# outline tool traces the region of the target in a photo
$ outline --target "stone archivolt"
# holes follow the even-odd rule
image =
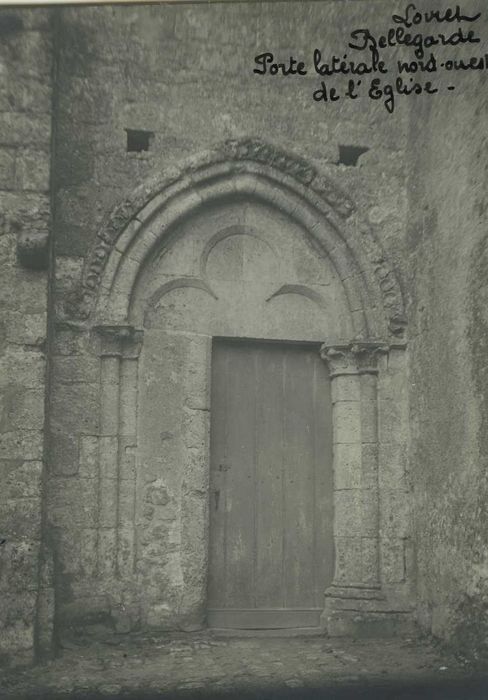
[[[143,230],[159,212],[174,210],[166,226],[156,235],[152,235],[151,246],[161,245],[168,231],[179,219],[190,214],[205,202],[234,195],[262,198],[298,221],[331,259],[348,294],[352,311],[362,311],[370,321],[355,329],[357,337],[364,338],[379,334],[399,339],[403,337],[406,325],[403,296],[395,273],[386,260],[382,249],[368,225],[360,219],[350,198],[330,180],[301,158],[255,139],[229,141],[175,169],[140,186],[114,210],[99,233],[87,262],[80,287],[66,303],[65,311],[68,318],[86,321],[92,317],[102,288],[111,288],[121,264],[120,256],[128,255]],[[138,269],[142,268],[144,261],[139,261]]]

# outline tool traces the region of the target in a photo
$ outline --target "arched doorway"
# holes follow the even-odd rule
[[[78,332],[87,336],[86,351],[100,357],[99,426],[95,435],[80,435],[82,463],[89,449],[97,488],[91,567],[77,583],[78,596],[88,586],[107,598],[112,609],[122,606],[132,628],[199,628],[220,611],[232,611],[225,625],[247,626],[235,611],[283,613],[271,626],[315,626],[320,618],[331,633],[352,632],[357,623],[408,615],[404,572],[391,581],[382,567],[388,548],[381,542],[381,467],[380,434],[386,416],[390,423],[383,435],[385,444],[396,446],[394,435],[403,418],[389,409],[404,376],[403,303],[399,285],[372,233],[362,224],[349,199],[302,161],[268,146],[245,142],[203,157],[161,183],[140,189],[114,215],[97,239],[76,302],[66,308],[72,322],[78,316]],[[224,537],[224,550],[233,552],[236,568],[249,573],[239,596],[222,606],[214,594],[230,572],[217,563],[218,540]],[[291,579],[281,585],[280,597],[270,602],[255,580],[266,576],[263,566],[274,559],[273,575],[283,577],[286,557],[299,562]],[[236,465],[241,454],[255,453],[235,472],[251,484],[244,495],[242,480],[218,482],[228,466],[218,455],[221,441]],[[290,450],[296,457],[278,476],[282,499],[280,507],[268,477]],[[212,430],[212,410],[234,415],[231,428],[219,434],[220,420]],[[217,494],[226,500],[226,523],[210,518]],[[227,507],[239,495],[254,515],[239,524],[239,509]],[[301,600],[292,592],[311,580],[314,594]],[[252,380],[227,391],[231,378],[244,376],[253,368]],[[263,540],[282,539],[280,561],[272,547],[260,549]],[[267,401],[260,389],[276,393],[281,385],[281,399]],[[287,508],[292,508],[291,529],[275,525],[286,520]],[[406,535],[394,532],[392,540],[401,547]],[[245,531],[254,547],[238,544]],[[238,401],[246,401],[249,407],[245,420]],[[294,493],[292,473],[302,474]],[[289,549],[282,545],[285,537],[296,538]],[[320,601],[320,587],[325,586],[326,607]],[[231,436],[248,433],[245,443]],[[226,542],[230,526],[233,543]]]
[[[323,592],[333,579],[333,526],[332,434],[330,381],[319,351],[324,337],[348,337],[352,330],[346,296],[331,264],[312,247],[302,228],[269,205],[242,194],[201,208],[174,228],[170,241],[152,254],[134,290],[131,312],[145,332],[140,360],[139,421],[139,476],[148,520],[141,519],[144,536],[138,555],[144,562],[141,586],[161,598],[160,581],[164,579],[169,608],[184,599],[188,616],[206,617],[212,626],[318,626],[323,606]],[[174,552],[175,568],[170,570],[164,556],[154,558],[153,553],[164,530],[164,537],[180,542]],[[167,491],[168,504],[146,508],[155,484]]]

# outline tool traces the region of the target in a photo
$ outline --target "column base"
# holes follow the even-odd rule
[[[378,638],[388,638],[402,636],[411,636],[415,634],[416,627],[412,609],[394,610],[386,600],[379,586],[332,586],[325,592],[325,606],[321,618],[321,624],[325,632],[331,637]]]

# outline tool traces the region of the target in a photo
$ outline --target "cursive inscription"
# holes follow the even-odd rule
[[[388,113],[393,113],[398,99],[418,95],[434,96],[440,92],[456,90],[456,83],[449,78],[459,72],[488,70],[488,54],[465,56],[455,55],[454,51],[473,46],[473,51],[482,39],[477,35],[476,22],[481,18],[481,12],[469,14],[458,5],[440,10],[421,10],[413,3],[408,3],[403,12],[391,15],[391,26],[381,34],[368,27],[358,27],[351,30],[345,50],[330,53],[322,48],[314,48],[309,58],[290,56],[278,59],[271,50],[255,55],[254,75],[299,79],[304,76],[316,75],[322,78],[312,93],[314,103],[335,103],[345,99],[354,101],[365,97],[374,101],[381,100]],[[391,58],[386,54],[399,51],[401,57]],[[438,80],[442,74],[447,80]]]

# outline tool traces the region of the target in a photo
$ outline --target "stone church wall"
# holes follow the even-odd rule
[[[419,619],[423,627],[471,652],[486,654],[487,556],[487,483],[486,476],[487,444],[487,232],[486,219],[488,190],[486,152],[487,72],[463,77],[463,91],[455,97],[433,100],[412,115],[409,140],[409,198],[408,231],[411,342],[410,373],[412,455],[411,460],[418,581]],[[479,29],[486,50],[488,34],[485,3],[469,3],[470,11],[483,11],[485,18]]]
[[[335,4],[271,4],[196,6],[65,8],[58,13],[61,28],[58,58],[55,167],[56,176],[54,238],[56,257],[56,290],[58,317],[62,316],[62,302],[76,286],[95,235],[113,209],[142,182],[225,140],[256,137],[302,156],[349,191],[353,191],[356,204],[395,264],[401,264],[405,223],[406,193],[403,155],[406,142],[406,111],[392,121],[383,106],[370,102],[359,111],[347,103],[334,112],[314,104],[310,97],[316,81],[274,83],[252,74],[254,55],[271,46],[277,55],[308,53],[310,45],[343,46],[349,26],[365,20],[363,4],[351,4],[347,28]],[[74,333],[59,320],[54,344],[48,509],[56,543],[57,621],[64,634],[82,628],[123,631],[137,626],[137,595],[121,582],[104,586],[94,596],[89,582],[101,545],[100,536],[110,537],[111,515],[101,521],[96,510],[98,482],[89,454],[96,446],[95,436],[103,432],[97,408],[100,400],[97,358],[90,354],[90,341],[83,335]],[[408,599],[406,569],[412,566],[406,490],[409,486],[397,476],[405,467],[405,450],[400,437],[397,442],[388,439],[381,454],[384,492],[382,538],[388,585],[399,610],[404,610]],[[150,132],[149,151],[127,151],[127,130]],[[398,389],[393,352],[389,376],[382,386],[383,407],[390,406]],[[340,164],[339,145],[364,147],[358,168]],[[156,602],[146,624],[164,626],[174,612],[157,611]],[[112,557],[110,541],[106,542],[107,556]]]
[[[305,158],[352,197],[362,218],[372,227],[398,277],[409,305],[409,375],[403,352],[393,351],[377,388],[381,410],[379,463],[381,560],[388,593],[402,611],[417,600],[420,626],[448,640],[459,634],[473,645],[469,622],[477,619],[486,598],[483,547],[487,534],[483,516],[486,493],[482,476],[486,431],[485,259],[482,221],[487,206],[479,139],[470,139],[487,115],[479,88],[485,77],[475,77],[463,97],[399,103],[392,118],[381,103],[344,101],[333,108],[312,102],[317,76],[296,81],[252,75],[254,55],[270,49],[280,58],[309,53],[312,46],[341,51],[351,30],[386,15],[384,2],[351,2],[316,2],[64,8],[0,12],[2,75],[0,173],[1,222],[0,395],[3,410],[0,426],[2,485],[0,509],[3,530],[0,621],[7,633],[0,636],[1,651],[29,661],[37,639],[38,651],[50,649],[53,624],[58,634],[127,632],[133,624],[125,609],[124,585],[93,594],[85,581],[97,565],[93,557],[113,523],[108,499],[102,522],[96,510],[101,491],[96,470],[98,436],[110,437],[112,426],[101,424],[100,397],[110,396],[113,382],[100,374],[100,341],[65,317],[65,303],[76,290],[98,232],[108,225],[110,213],[142,184],[228,139],[257,138]],[[48,284],[43,245],[47,231],[51,233],[49,344],[47,336]],[[48,423],[44,445],[46,347],[50,358]],[[344,145],[365,149],[355,166],[344,164]],[[147,138],[148,150],[127,150],[131,138]],[[414,505],[413,530],[408,505],[410,497]]]
[[[52,62],[48,10],[16,11],[3,9],[0,15],[0,142],[0,490],[0,535],[2,539],[0,581],[0,655],[14,655],[18,661],[31,661],[33,653],[38,585],[38,571],[41,540],[44,421],[48,289],[46,244],[50,223],[51,80]]]

